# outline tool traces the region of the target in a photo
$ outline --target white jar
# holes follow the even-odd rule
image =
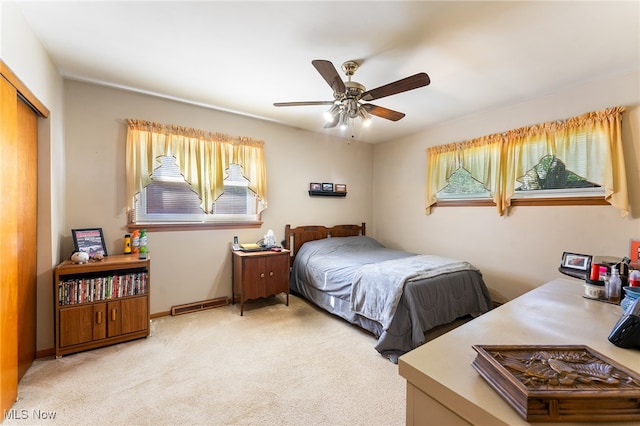
[[[584,297],[592,299],[596,299],[605,300],[605,285],[600,285],[585,283],[584,286]]]

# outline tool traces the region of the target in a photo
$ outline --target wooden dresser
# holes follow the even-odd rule
[[[620,348],[608,342],[608,335],[622,314],[620,306],[581,297],[584,292],[583,283],[576,279],[556,279],[521,296],[443,335],[400,357],[399,362],[399,374],[407,380],[407,425],[523,425],[528,424],[479,374],[471,365],[477,355],[471,345],[585,345],[633,371],[640,372],[640,351]],[[632,424],[618,421],[617,425]]]

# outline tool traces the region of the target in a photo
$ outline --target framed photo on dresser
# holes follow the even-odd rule
[[[71,229],[74,243],[75,251],[85,252],[92,258],[97,255],[107,256],[107,249],[104,240],[102,228],[86,228],[82,229]]]

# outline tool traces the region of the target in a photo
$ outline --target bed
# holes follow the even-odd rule
[[[423,344],[426,331],[466,316],[476,317],[491,309],[491,298],[480,271],[468,262],[437,256],[412,253],[387,248],[375,239],[366,236],[365,222],[360,225],[312,226],[285,227],[283,246],[291,251],[290,289],[324,310],[368,331],[377,337],[375,348],[381,355],[396,363],[399,356]]]

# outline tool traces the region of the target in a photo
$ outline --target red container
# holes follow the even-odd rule
[[[600,265],[596,263],[592,263],[594,264],[591,264],[590,276],[590,280],[594,281],[598,281],[599,279],[599,269]]]

